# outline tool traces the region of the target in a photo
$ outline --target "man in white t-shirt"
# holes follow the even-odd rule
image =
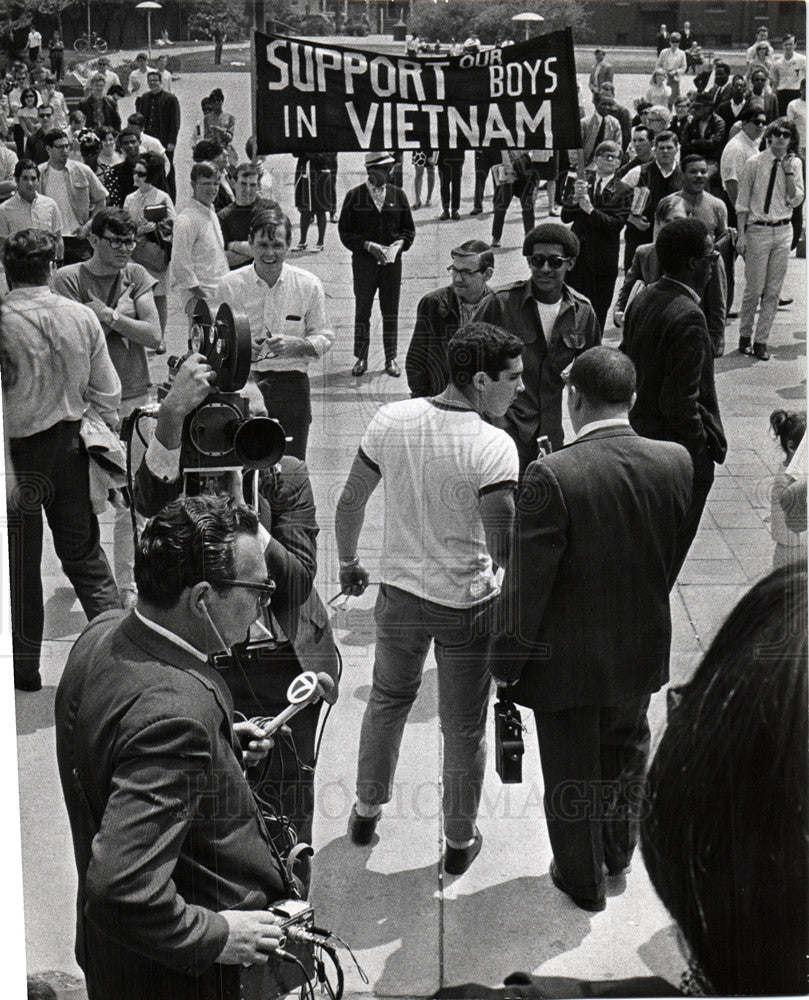
[[[337,507],[336,530],[342,592],[354,596],[364,593],[370,579],[356,552],[368,500],[380,481],[384,480],[384,530],[375,617],[377,627],[372,689],[361,730],[356,802],[348,825],[354,843],[370,844],[384,804],[391,799],[396,765],[406,720],[418,691],[424,663],[432,641],[438,670],[439,715],[444,744],[443,761],[444,871],[456,875],[464,873],[480,851],[482,838],[475,825],[485,767],[485,722],[491,684],[484,665],[495,600],[499,592],[494,570],[508,562],[518,468],[517,446],[506,433],[482,418],[501,418],[522,388],[522,340],[498,327],[474,321],[460,328],[447,347],[450,384],[439,396],[393,402],[382,407],[368,426]]]

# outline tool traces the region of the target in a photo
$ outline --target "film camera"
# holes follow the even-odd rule
[[[197,299],[193,309],[188,343],[189,351],[203,354],[215,374],[214,391],[186,417],[182,433],[180,462],[185,496],[216,491],[223,477],[230,473],[269,468],[277,463],[284,453],[286,441],[283,429],[277,420],[264,416],[249,416],[249,400],[239,393],[247,381],[251,366],[252,346],[248,319],[243,313],[236,312],[227,304],[220,305],[214,318],[205,299]],[[162,402],[184,359],[171,357],[169,361],[169,383],[157,393]]]
[[[500,687],[498,691],[498,699],[494,706],[495,732],[496,770],[503,783],[520,783],[522,779],[522,760],[524,753],[523,729],[521,715],[513,701],[508,696],[506,688]]]

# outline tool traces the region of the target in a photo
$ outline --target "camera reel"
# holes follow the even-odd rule
[[[192,313],[188,345],[190,351],[202,354],[215,373],[214,392],[188,416],[183,437],[183,452],[181,462],[184,472],[216,474],[228,469],[254,470],[268,468],[277,463],[284,453],[286,442],[283,430],[277,420],[264,416],[250,416],[247,398],[239,394],[249,375],[252,356],[252,344],[248,319],[244,313],[235,311],[226,303],[221,304],[213,318],[207,300],[197,298]]]

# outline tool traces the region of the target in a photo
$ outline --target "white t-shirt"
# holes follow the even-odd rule
[[[547,342],[549,339],[560,310],[562,301],[561,297],[557,302],[548,304],[540,302],[535,299],[543,333]]]
[[[516,446],[506,432],[487,423],[473,410],[451,409],[441,402],[420,398],[385,404],[370,422],[360,445],[361,454],[382,476],[385,494],[385,515],[380,577],[381,581],[438,604],[454,608],[469,608],[499,593],[486,543],[479,505],[481,495],[497,487],[515,488],[519,471]]]

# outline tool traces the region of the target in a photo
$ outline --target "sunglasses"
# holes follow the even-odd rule
[[[37,114],[39,118],[48,118],[52,117],[53,112],[41,112]]]
[[[251,582],[236,580],[221,580],[216,582],[215,587],[218,588],[224,587],[248,589],[254,591],[257,596],[257,600],[261,607],[268,607],[271,602],[272,596],[276,588],[275,582],[269,579],[263,582]]]
[[[778,130],[773,130],[770,134],[770,138],[779,138],[790,139],[793,137],[789,131],[777,129]]]
[[[547,263],[552,269],[557,270],[561,268],[565,263],[570,261],[571,258],[555,254],[547,256],[539,254],[534,254],[528,257],[529,266],[540,269]]]
[[[142,170],[134,170],[132,175],[139,177],[143,177],[145,178],[147,176],[147,172]]]
[[[104,234],[101,238],[108,241],[112,250],[119,250],[123,248],[129,250],[133,250],[136,246],[138,242],[134,239],[130,238],[112,237]]]
[[[754,120],[753,123],[756,127],[763,128],[765,127],[767,123],[765,118],[761,120]]]

